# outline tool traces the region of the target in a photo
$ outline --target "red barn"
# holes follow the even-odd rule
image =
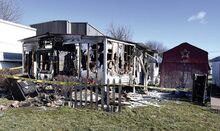
[[[192,88],[193,84],[193,76],[196,74],[207,75],[209,70],[208,59],[208,52],[207,52],[188,43],[183,43],[179,45],[165,52],[164,52],[163,56],[163,60],[162,60],[160,73],[162,74],[160,75],[161,81],[161,87],[165,87],[176,88],[180,87],[185,88]]]

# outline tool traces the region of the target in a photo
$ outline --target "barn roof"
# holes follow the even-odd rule
[[[216,57],[210,60],[210,62],[213,62],[220,61],[220,56],[219,56],[217,57]]]
[[[194,46],[186,42],[185,42],[163,53],[163,59],[162,63],[165,62],[182,63],[182,62],[189,63],[208,63],[208,52],[204,50]]]
[[[169,52],[176,49],[177,48],[178,48],[185,45],[190,46],[193,48],[195,48],[204,52],[208,53],[208,52],[202,49],[188,43],[189,42],[183,42],[185,43],[181,43],[181,44],[177,46],[172,48],[169,50],[163,53]]]

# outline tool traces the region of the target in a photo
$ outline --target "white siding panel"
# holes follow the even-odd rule
[[[218,62],[213,62],[212,65],[212,74],[213,84],[215,84],[219,86],[220,86],[220,61],[216,61]]]
[[[89,24],[87,24],[87,35],[90,36],[103,36],[103,34],[98,30]]]
[[[19,67],[21,66],[21,63],[17,62],[0,62],[0,69],[6,68]]]
[[[36,34],[36,29],[26,26],[9,22],[2,20],[0,20],[0,43],[1,49],[0,47],[0,52],[5,52],[18,53],[22,53],[22,44],[19,40],[29,37],[35,36]]]

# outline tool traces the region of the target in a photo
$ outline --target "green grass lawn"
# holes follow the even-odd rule
[[[118,130],[136,130],[140,131],[145,130],[196,130],[200,131],[207,130],[220,130],[220,113],[219,113],[208,108],[195,105],[185,102],[165,102],[159,107],[149,106],[140,108],[130,109],[126,108],[120,113],[110,113],[99,111],[87,109],[76,109],[65,107],[59,109],[51,108],[46,108],[46,110],[43,108],[32,107],[20,108],[11,108],[4,111],[0,111],[0,130],[65,130],[107,130],[111,131]]]

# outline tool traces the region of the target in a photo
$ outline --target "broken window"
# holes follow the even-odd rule
[[[123,74],[127,74],[133,71],[133,62],[134,52],[133,54],[134,46],[132,45],[127,45],[123,43],[108,41],[107,46],[108,51],[107,54],[108,70],[112,76],[115,73],[122,75]]]
[[[112,50],[113,46],[112,47],[112,42],[108,41],[107,48],[108,52],[107,53],[107,61],[112,60],[112,52],[113,54]]]
[[[39,42],[39,48],[44,49],[51,49],[53,44],[52,43],[52,38],[48,37],[49,38],[42,38]]]
[[[77,76],[77,64],[75,52],[63,51],[59,51],[59,74],[66,75],[70,75]]]
[[[91,72],[96,73],[98,67],[97,66],[101,65],[98,63],[101,63],[97,60],[100,60],[98,58],[99,48],[100,48],[98,44],[93,44],[90,49],[91,51],[90,52],[90,56],[91,60],[89,66],[89,67],[91,71]]]
[[[84,70],[88,69],[87,68],[88,54],[88,44],[86,43],[84,43],[80,45],[81,49],[81,68]]]
[[[107,44],[107,57],[108,71],[111,75],[115,74],[116,70],[115,61],[116,63],[115,58],[116,60],[116,54],[114,54],[118,51],[115,50],[115,44],[117,44],[110,41],[108,41]]]
[[[134,46],[130,45],[124,45],[124,65],[125,73],[130,73],[128,72],[132,71],[133,63],[133,59],[134,55],[133,57]]]
[[[100,44],[96,43],[98,44],[91,44],[87,43],[89,44],[82,44],[81,47],[81,64],[82,64],[81,66],[83,70],[87,70],[87,68],[88,68],[90,72],[96,73],[97,69],[96,69],[98,64],[98,66],[99,66],[103,64],[103,54],[102,51],[104,50],[99,48],[104,48]],[[101,54],[98,53],[101,52]]]
[[[77,61],[76,56],[77,52],[76,48],[74,44],[63,44],[59,38],[59,41],[55,41],[52,44],[53,40],[48,38],[47,39],[41,40],[39,45],[41,49],[39,50],[38,51],[38,67],[40,72],[47,72],[54,73],[54,75],[60,74],[63,75],[71,75],[76,76],[77,74]]]
[[[157,62],[156,61],[155,67],[159,68],[157,67],[159,67],[159,63]]]
[[[38,63],[38,68],[40,72],[46,72],[50,71],[51,63],[50,58],[52,57],[52,53],[51,50],[42,50],[40,51],[39,49],[38,54],[38,60],[39,58]]]
[[[25,61],[24,66],[24,72],[25,72],[29,74],[31,74],[32,60],[32,51],[25,51],[24,54],[25,55],[24,58],[24,63]]]
[[[74,52],[68,52],[64,57],[64,65],[63,70],[64,74],[69,75],[74,75],[72,74],[76,75],[78,74],[74,74],[76,70],[74,69],[76,69],[75,66],[74,62],[76,59]]]
[[[101,65],[105,64],[103,63],[104,61],[104,51],[103,53],[104,49],[103,43],[98,43],[98,62],[99,62],[98,66],[100,69]]]
[[[124,47],[122,43],[119,43],[118,48],[118,56],[119,58],[118,63],[119,73],[122,74],[124,73],[124,67],[123,69],[124,65]]]

